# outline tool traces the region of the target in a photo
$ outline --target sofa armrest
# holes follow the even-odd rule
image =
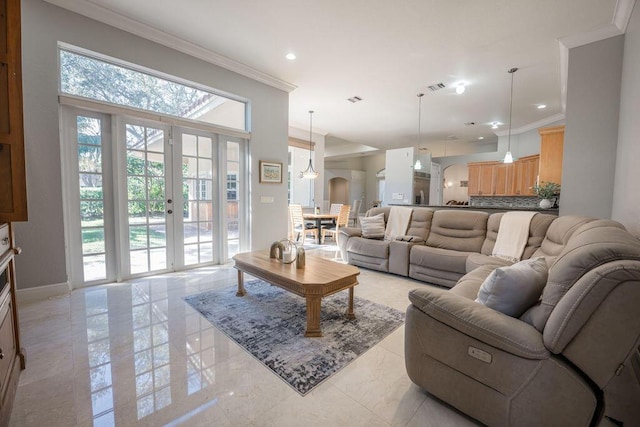
[[[348,237],[358,237],[362,236],[362,231],[360,228],[350,227],[341,227],[339,230],[340,234],[343,234],[348,240]]]
[[[403,235],[405,236],[396,236],[395,240],[398,241],[409,242],[415,244],[423,244],[423,246],[426,242],[424,238],[417,236],[407,235]]]
[[[454,294],[442,289],[425,287],[410,291],[409,298],[414,306],[431,317],[471,337],[497,348],[520,357],[531,359],[545,359],[549,357],[550,353],[544,345],[542,334],[530,325],[516,318],[508,316],[462,296]]]

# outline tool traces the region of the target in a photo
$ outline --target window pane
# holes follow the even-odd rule
[[[78,145],[78,164],[80,172],[87,172],[102,173],[102,150],[100,146]]]
[[[61,49],[60,54],[61,91],[65,93],[124,106],[131,107],[238,129],[245,130],[245,104],[214,93],[171,81],[125,67]],[[131,143],[144,143],[144,138],[135,141],[132,137]],[[148,150],[155,151],[161,148],[155,147]],[[146,141],[151,145],[151,139]]]
[[[106,251],[105,246],[105,237],[103,228],[86,228],[82,230],[82,240],[83,254],[103,253]]]

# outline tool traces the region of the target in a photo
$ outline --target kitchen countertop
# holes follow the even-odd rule
[[[391,204],[391,206],[425,207],[441,210],[452,209],[467,209],[492,213],[514,211],[532,211],[545,213],[553,215],[559,215],[559,208],[544,209],[537,207],[513,207],[495,206],[496,207],[487,206],[454,205],[434,206],[422,204],[406,205],[395,205]]]

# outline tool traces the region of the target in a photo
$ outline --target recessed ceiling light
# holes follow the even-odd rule
[[[286,57],[286,59],[290,60],[294,60],[296,59],[296,55],[294,53],[290,52],[291,53],[287,53],[285,57]]]
[[[466,88],[465,84],[463,83],[461,83],[456,86],[456,93],[459,94],[463,94],[465,92]]]
[[[493,122],[491,123],[492,129],[498,129],[499,123],[500,122]]]
[[[478,137],[478,140],[483,140],[484,138],[485,137],[482,136]]]
[[[545,109],[546,107],[546,105],[545,104],[541,104],[536,107],[539,109]]]

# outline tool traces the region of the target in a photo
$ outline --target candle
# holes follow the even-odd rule
[[[291,263],[293,259],[292,254],[292,252],[288,250],[284,250],[286,251],[283,251],[283,262],[286,263]]]

